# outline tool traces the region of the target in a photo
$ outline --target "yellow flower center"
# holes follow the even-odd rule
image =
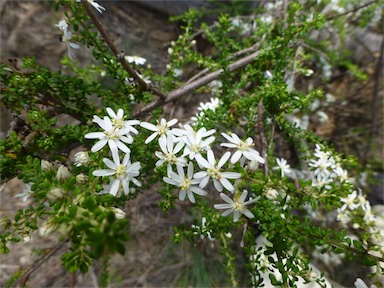
[[[185,190],[189,188],[191,184],[191,181],[190,180],[186,178],[187,179],[185,179],[182,181],[180,186],[182,190]]]
[[[116,176],[117,178],[121,178],[125,175],[126,171],[126,167],[123,165],[119,165],[121,166],[117,166],[116,169]]]
[[[207,173],[208,171],[208,175],[214,179],[218,180],[222,179],[221,178],[220,170],[215,167],[211,167],[213,168],[208,168]]]
[[[120,129],[124,127],[124,120],[120,119],[112,119],[112,123],[114,127]]]

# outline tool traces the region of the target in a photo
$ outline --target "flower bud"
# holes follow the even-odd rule
[[[53,169],[53,164],[50,162],[46,160],[42,159],[41,162],[41,170],[44,171],[49,171]]]
[[[248,169],[252,172],[258,171],[257,170],[259,166],[259,162],[256,160],[251,161],[248,165]]]
[[[61,181],[68,179],[71,175],[67,167],[63,165],[62,165],[58,168],[57,174],[57,178],[60,182]]]
[[[54,188],[50,190],[47,194],[47,198],[51,200],[57,200],[63,197],[64,193],[64,191],[60,188]]]
[[[86,174],[81,173],[76,176],[76,181],[78,184],[82,184],[87,183],[89,179],[88,176],[84,175]]]
[[[74,155],[74,159],[75,163],[74,163],[76,167],[79,167],[83,165],[85,166],[90,163],[91,163],[91,160],[88,154],[88,152],[84,151],[80,151],[82,152],[79,152]]]
[[[173,54],[173,49],[172,48],[168,48],[168,54],[171,55]]]
[[[57,224],[52,223],[52,219],[48,220],[42,224],[39,230],[39,234],[42,236],[46,236],[56,230],[57,226]]]
[[[267,187],[264,191],[264,193],[267,199],[274,200],[276,199],[279,194],[278,191],[269,187]]]
[[[126,214],[125,212],[118,208],[113,207],[111,208],[112,212],[114,212],[116,220],[117,219],[124,219]]]

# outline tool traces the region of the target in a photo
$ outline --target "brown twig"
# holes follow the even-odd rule
[[[375,71],[375,81],[373,89],[373,95],[371,107],[371,113],[372,117],[371,121],[370,134],[371,141],[372,141],[374,136],[377,132],[378,120],[379,111],[380,107],[379,100],[379,91],[381,87],[380,87],[383,83],[383,78],[382,80],[383,75],[384,47],[384,40],[382,40],[381,47],[381,51],[377,63]],[[366,154],[369,155],[370,153],[369,145],[367,145]],[[366,160],[369,157],[365,157]]]
[[[375,0],[374,0],[357,7],[355,7],[355,8],[339,14],[327,17],[326,20],[332,20],[339,17],[352,13],[356,12],[357,11],[373,4],[379,1]]]
[[[143,90],[148,91],[161,98],[164,99],[166,98],[166,95],[162,92],[158,90],[154,87],[145,82],[139,75],[128,63],[125,59],[124,55],[119,51],[110,38],[108,34],[99,20],[96,16],[87,0],[81,0],[82,3],[87,13],[105,41],[111,50],[112,50],[113,54],[117,56],[118,60],[124,68],[135,80],[143,89]]]
[[[19,283],[21,287],[25,287],[29,277],[43,264],[52,256],[60,250],[63,246],[69,239],[70,238],[67,238],[62,241],[58,243],[46,254],[39,259],[24,275],[17,280],[14,284],[15,288]]]
[[[168,103],[177,99],[184,95],[185,95],[209,83],[218,78],[225,71],[222,69],[218,69],[220,70],[215,71],[200,78],[192,82],[186,84],[168,93],[166,99],[159,99],[149,104],[138,111],[134,113],[134,117],[139,117],[144,115],[166,103]],[[229,65],[228,71],[233,72],[251,63],[261,51],[257,51],[236,61]]]

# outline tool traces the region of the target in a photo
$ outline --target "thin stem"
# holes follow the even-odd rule
[[[17,280],[14,284],[15,287],[20,283],[21,286],[24,287],[26,286],[26,283],[31,275],[32,274],[43,264],[48,261],[48,259],[60,250],[69,239],[70,238],[67,238],[57,244],[46,254],[39,259],[22,277]]]
[[[373,1],[366,3],[353,9],[347,11],[343,13],[338,14],[333,16],[327,17],[326,20],[332,20],[339,17],[352,13],[356,12],[357,11],[373,4],[377,2],[377,0],[373,0]]]
[[[145,82],[139,75],[128,63],[125,59],[124,54],[123,55],[114,44],[110,38],[108,34],[99,20],[96,16],[87,0],[81,0],[82,3],[87,13],[105,41],[115,56],[117,56],[118,60],[124,68],[135,80],[143,89],[143,90],[148,91],[161,98],[164,99],[166,98],[166,95],[162,92],[158,90],[154,87]]]
[[[134,117],[138,117],[142,116],[159,107],[166,103],[173,101],[213,81],[219,78],[219,76],[225,71],[222,69],[218,69],[220,70],[215,71],[200,78],[192,82],[186,84],[174,90],[170,91],[167,95],[166,99],[159,99],[149,104],[138,111],[134,113]],[[253,62],[255,58],[259,55],[260,51],[257,51],[253,53],[230,64],[228,70],[229,72],[233,72]]]

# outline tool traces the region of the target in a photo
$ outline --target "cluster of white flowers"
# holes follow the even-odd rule
[[[376,220],[374,215],[372,212],[370,203],[362,193],[360,189],[358,192],[355,190],[345,197],[339,199],[343,205],[337,210],[337,220],[341,221],[343,224],[347,224],[351,222],[351,217],[355,210],[359,210],[364,212],[364,216],[363,219],[365,223],[371,224]],[[359,228],[359,224],[354,222],[353,226],[355,229]]]
[[[90,150],[95,153],[108,144],[112,154],[113,161],[105,157],[103,161],[109,169],[102,169],[93,171],[93,176],[113,176],[114,178],[110,188],[109,193],[115,196],[121,196],[122,189],[125,195],[129,194],[130,188],[129,189],[130,182],[134,183],[137,187],[142,185],[135,177],[139,176],[141,166],[139,162],[131,163],[130,154],[131,151],[127,145],[133,143],[133,138],[131,133],[138,134],[138,131],[132,126],[140,124],[140,120],[124,120],[124,111],[120,108],[116,114],[111,108],[107,107],[106,110],[109,116],[105,116],[102,120],[99,116],[94,116],[93,121],[101,127],[104,131],[100,132],[92,132],[85,135],[85,138],[90,139],[100,139]],[[120,160],[119,150],[125,153],[123,161]]]
[[[323,148],[318,144],[316,144],[314,156],[314,159],[311,159],[308,164],[313,172],[313,186],[323,191],[329,190],[332,188],[331,183],[338,184],[338,183],[347,182],[351,183],[352,179],[348,177],[348,171],[342,168],[339,162],[333,157],[329,151],[323,151]]]
[[[164,182],[179,188],[179,198],[182,202],[187,197],[191,203],[195,203],[195,195],[205,196],[208,192],[204,190],[210,181],[218,192],[227,191],[234,194],[234,201],[222,192],[220,196],[227,204],[215,204],[215,209],[227,209],[221,214],[225,216],[233,213],[234,221],[238,221],[241,213],[250,218],[255,217],[245,206],[256,202],[258,198],[246,201],[248,194],[247,189],[241,193],[231,181],[241,177],[241,173],[228,170],[238,161],[243,168],[246,161],[262,163],[266,162],[253,147],[254,143],[250,137],[243,141],[235,134],[220,133],[228,142],[220,145],[235,150],[231,157],[231,152],[227,151],[217,161],[214,153],[210,146],[215,140],[216,129],[209,130],[205,128],[195,129],[187,123],[179,128],[173,128],[178,121],[176,118],[169,121],[163,118],[158,121],[156,125],[148,122],[141,122],[137,120],[124,120],[124,113],[122,109],[118,110],[117,115],[109,106],[106,110],[109,116],[105,116],[102,120],[99,116],[94,116],[93,121],[104,130],[100,132],[92,132],[85,135],[86,139],[99,139],[90,150],[95,153],[108,144],[112,155],[112,160],[106,158],[102,160],[109,169],[102,169],[93,171],[93,176],[106,176],[113,177],[113,181],[109,189],[110,194],[120,196],[122,191],[127,195],[130,190],[129,186],[131,182],[137,186],[141,186],[140,182],[135,178],[139,176],[140,162],[131,163],[130,157],[131,151],[127,145],[133,142],[132,134],[139,134],[133,126],[138,125],[152,132],[145,141],[146,145],[157,138],[158,143],[161,151],[155,151],[155,156],[160,159],[156,162],[156,168],[167,164],[167,175],[162,178]],[[75,155],[76,167],[88,162],[87,155],[83,152]],[[120,161],[119,150],[125,153],[124,160]]]
[[[199,122],[202,119],[206,117],[205,115],[205,111],[209,110],[214,111],[220,106],[221,102],[219,99],[220,98],[211,98],[210,101],[205,103],[201,102],[199,107],[198,108],[197,107],[198,111],[195,116],[194,115],[191,119],[195,124]]]
[[[68,29],[68,24],[65,19],[61,20],[55,26],[59,28],[62,32],[61,41],[67,45],[68,53],[69,57],[73,60],[74,56],[72,49],[79,49],[80,47],[78,44],[71,42],[72,38],[72,31],[71,33]]]

